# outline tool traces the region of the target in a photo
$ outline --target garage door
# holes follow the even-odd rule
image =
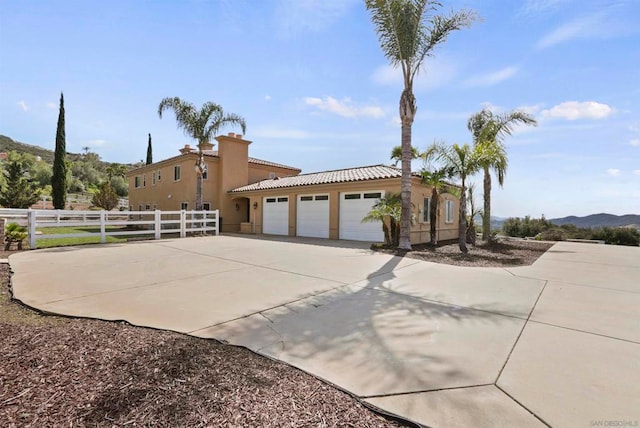
[[[288,225],[289,221],[289,206],[288,197],[265,197],[263,200],[263,234],[288,235],[289,229]]]
[[[329,196],[325,194],[321,195],[306,195],[298,196],[297,205],[297,236],[306,237],[329,238]]]
[[[340,210],[339,233],[340,239],[344,239],[361,241],[384,242],[384,234],[382,228],[382,224],[377,222],[373,223],[362,223],[362,219],[366,216],[375,204],[385,193],[381,191],[371,191],[367,192],[349,192],[341,193],[340,198]]]

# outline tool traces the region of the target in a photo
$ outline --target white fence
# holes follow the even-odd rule
[[[36,248],[36,240],[58,238],[73,238],[100,237],[100,243],[106,243],[107,236],[125,236],[129,235],[144,236],[151,236],[155,239],[160,239],[162,234],[179,234],[181,238],[186,237],[188,233],[208,233],[219,234],[219,211],[159,211],[103,211],[49,210],[17,209],[0,209],[0,218],[5,218],[7,222],[15,222],[28,228],[28,240],[30,249]],[[84,227],[100,229],[95,232],[88,231],[83,233],[59,234],[43,234],[38,232],[38,228],[54,228],[57,227]],[[124,228],[132,230],[122,230]]]

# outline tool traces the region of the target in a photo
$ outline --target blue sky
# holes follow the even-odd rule
[[[175,95],[198,105],[211,100],[246,118],[251,156],[300,167],[307,172],[389,162],[391,148],[400,142],[397,106],[402,87],[399,72],[388,67],[362,0],[349,0],[17,1],[0,0],[0,132],[14,139],[53,149],[60,91],[65,93],[67,149],[77,153],[86,145],[110,162],[133,163],[146,157],[147,132],[152,134],[155,161],[172,156],[190,140],[177,129],[170,111],[161,121],[156,112],[161,98]],[[640,213],[640,2],[633,0],[444,0],[444,11],[466,7],[476,10],[483,19],[471,28],[453,34],[427,62],[415,85],[418,113],[413,129],[413,144],[422,150],[435,140],[462,143],[472,142],[465,123],[470,115],[487,106],[497,112],[520,108],[535,115],[540,126],[518,130],[506,140],[510,161],[504,188],[493,190],[493,214],[500,216],[544,215],[551,217],[607,212],[617,214]]]

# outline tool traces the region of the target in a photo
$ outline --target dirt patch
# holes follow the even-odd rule
[[[491,267],[520,266],[531,265],[554,244],[553,243],[524,240],[522,241],[502,241],[495,243],[479,243],[475,246],[468,245],[468,254],[461,253],[457,243],[447,243],[434,248],[427,244],[414,245],[412,251],[398,253],[391,249],[376,249],[389,254],[396,254],[427,261],[460,266]]]
[[[305,373],[279,362],[259,356],[245,349],[169,332],[136,327],[127,324],[84,319],[75,319],[41,315],[11,300],[8,291],[9,267],[0,265],[0,383],[0,420],[4,420],[3,426],[154,426],[294,427],[397,427],[403,425],[375,414],[350,396]]]

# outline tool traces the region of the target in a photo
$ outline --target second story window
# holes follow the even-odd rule
[[[158,170],[157,173],[157,181],[161,181],[161,170]]]
[[[139,176],[135,176],[134,179],[134,188],[139,188],[141,183],[141,177]]]
[[[176,165],[175,167],[174,165],[174,181],[179,181],[181,178],[181,167],[180,165]]]

